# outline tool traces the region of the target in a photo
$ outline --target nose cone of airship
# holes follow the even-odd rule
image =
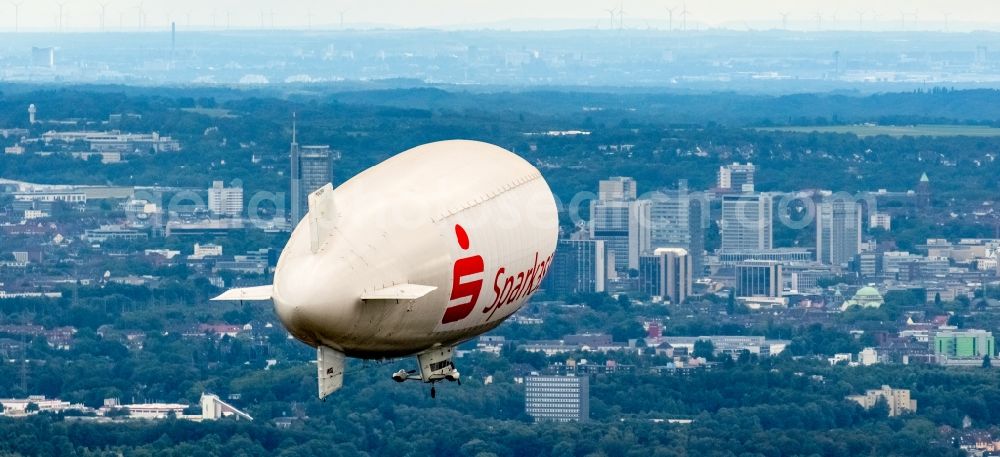
[[[291,249],[285,248],[275,273],[272,297],[276,313],[285,328],[297,338],[312,345],[334,338],[340,324],[350,321],[350,303],[344,301],[350,288],[342,282],[350,280],[338,272],[336,262],[325,259],[323,255],[294,249],[293,242],[289,242]]]

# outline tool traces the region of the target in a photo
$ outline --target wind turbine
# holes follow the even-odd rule
[[[900,16],[900,29],[904,31],[905,31],[905,26],[906,14],[903,10],[899,10]]]
[[[609,27],[612,31],[614,28],[614,22],[616,10],[613,8],[609,9],[605,9],[604,11],[608,12],[610,16],[610,25]]]
[[[63,31],[63,14],[64,6],[67,4],[64,2],[60,2],[58,3],[57,4],[59,13],[58,14],[58,30],[61,34]]]
[[[686,2],[682,4],[682,9],[681,13],[682,19],[682,30],[686,32],[686,21],[689,14],[689,12],[686,6]]]
[[[819,11],[817,11],[815,15],[817,22],[817,31],[821,31],[822,29],[822,25],[823,13]]]
[[[789,14],[788,12],[779,12],[780,17],[781,15],[781,20],[782,30],[788,30],[787,23],[787,21]]]
[[[944,31],[947,32],[949,31],[949,18],[951,14],[946,12],[947,13],[943,13],[944,21]]]
[[[145,17],[144,2],[140,1],[137,6],[138,16],[138,26],[140,31],[144,28],[145,22]]]
[[[623,3],[620,3],[619,10],[618,9],[619,15],[619,30],[622,30],[624,27],[624,17],[626,13],[624,9],[623,8]]]
[[[863,23],[864,11],[857,11],[858,21],[858,30],[861,31],[863,30]]]
[[[673,14],[675,9],[675,7],[669,7],[665,9],[668,13],[668,31],[672,31]]]
[[[23,2],[10,2],[10,4],[14,7],[15,11],[15,33],[19,32],[19,9]]]
[[[101,9],[100,24],[100,31],[105,33],[106,29],[106,8],[110,2],[97,2]]]
[[[344,28],[345,19],[344,21],[345,14],[349,11],[347,10],[342,10],[340,11],[339,12],[339,24],[340,30]]]

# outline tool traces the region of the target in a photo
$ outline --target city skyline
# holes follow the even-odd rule
[[[834,4],[818,1],[799,2],[788,0],[768,2],[743,2],[730,0],[680,1],[625,1],[589,0],[576,2],[560,0],[540,4],[523,1],[466,5],[440,0],[414,4],[397,0],[367,4],[356,0],[328,3],[300,0],[278,4],[260,0],[248,2],[220,1],[206,4],[189,0],[104,1],[72,1],[6,2],[0,6],[0,32],[86,32],[127,30],[160,31],[169,29],[171,22],[184,29],[493,29],[529,30],[610,29],[701,30],[710,29],[751,30],[781,29],[803,31],[855,30],[882,31],[949,31],[1000,30],[1000,21],[983,18],[1000,18],[1000,4],[970,0],[951,2],[893,0],[875,5],[858,0],[841,1]]]

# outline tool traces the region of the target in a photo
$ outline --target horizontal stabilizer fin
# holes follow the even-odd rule
[[[318,398],[323,399],[335,391],[341,388],[343,384],[343,378],[346,358],[345,354],[329,347],[320,345],[317,349],[318,385]]]
[[[312,253],[316,253],[323,247],[333,231],[336,224],[336,209],[334,203],[333,189],[332,184],[328,183],[312,193],[308,196],[308,202],[309,210],[308,214],[310,234],[310,248]]]
[[[272,285],[259,286],[242,288],[236,288],[228,290],[218,296],[210,299],[214,301],[259,301],[270,300],[272,293]]]
[[[414,300],[420,298],[437,289],[436,287],[424,285],[423,284],[400,284],[364,293],[360,296],[362,300]]]

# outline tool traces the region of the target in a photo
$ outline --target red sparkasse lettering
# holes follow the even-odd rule
[[[450,297],[450,301],[460,301],[447,308],[441,322],[443,324],[454,322],[465,318],[469,316],[477,304],[481,291],[483,279],[479,278],[469,281],[462,281],[465,277],[484,273],[485,268],[483,258],[478,255],[462,258],[456,261],[453,267],[452,291]],[[467,250],[470,245],[468,235],[460,225],[456,224],[455,228],[456,238],[459,245],[463,250]]]
[[[515,301],[520,298],[522,290],[524,284],[525,272],[519,272],[516,277],[517,279],[516,286],[511,293],[505,304],[509,304]]]
[[[537,251],[532,266],[527,270],[504,277],[505,268],[501,267],[496,273],[494,281],[494,287],[495,298],[492,304],[483,310],[483,314],[490,314],[487,320],[491,319],[499,308],[525,298],[532,294],[539,288],[547,270],[547,265],[551,263],[552,255],[539,263]],[[503,279],[503,288],[499,286]]]
[[[483,309],[483,314],[488,314],[487,321],[501,308],[531,295],[540,287],[551,263],[554,253],[539,262],[539,254],[536,250],[531,267],[525,270],[505,275],[507,269],[503,266],[499,267],[495,273],[493,285],[494,299],[491,304]],[[456,260],[453,267],[452,287],[449,306],[445,311],[441,323],[446,324],[466,319],[476,307],[482,290],[483,280],[480,276],[470,280],[468,277],[484,273],[485,263],[481,256],[474,255]],[[462,250],[468,250],[471,244],[468,234],[461,225],[456,224],[454,228],[457,243]]]
[[[508,284],[505,282],[502,290],[498,285],[501,277],[505,271],[505,268],[501,267],[498,270],[495,276],[493,288],[494,289],[495,297],[493,302],[491,305],[484,309],[483,313],[487,313],[495,307],[497,306],[507,289]]]
[[[521,294],[525,296],[533,292],[533,289],[535,281],[535,276],[537,272],[538,268],[538,253],[536,252],[535,254],[532,268],[526,272],[525,277],[529,280]]]

